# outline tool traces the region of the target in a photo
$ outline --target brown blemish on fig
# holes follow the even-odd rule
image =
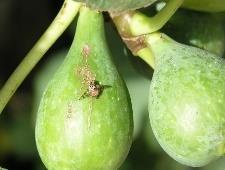
[[[104,89],[104,88],[111,87],[111,86],[106,85],[102,85],[96,80],[96,76],[91,70],[88,64],[88,60],[91,50],[90,46],[88,44],[84,44],[86,45],[83,45],[81,53],[84,58],[84,63],[80,66],[78,68],[76,74],[77,72],[78,77],[80,77],[81,81],[81,90],[85,92],[83,93],[80,97],[79,100],[88,97],[93,97],[98,98],[101,94]],[[85,91],[84,90],[83,88],[85,88]]]
[[[85,59],[86,61],[89,55],[90,55],[91,49],[89,45],[87,44],[85,44],[82,49],[82,54]]]
[[[81,51],[82,55],[84,59],[84,63],[79,67],[78,66],[77,73],[78,77],[80,77],[82,81],[81,82],[83,86],[85,86],[86,90],[88,88],[90,84],[96,80],[96,76],[91,70],[88,63],[88,59],[90,55],[91,50],[90,45],[86,44],[84,44]]]
[[[88,66],[89,65],[85,65],[77,69],[77,73],[80,78],[81,76],[82,82],[82,83],[85,87],[86,85],[86,89],[94,80],[95,82],[96,76],[93,72],[92,74],[92,72]]]

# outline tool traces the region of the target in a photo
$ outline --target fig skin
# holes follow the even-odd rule
[[[132,10],[140,8],[151,5],[153,3],[158,0],[75,0],[75,1],[84,3],[89,7],[93,9],[96,9],[102,11],[119,12],[130,10]]]
[[[156,66],[150,87],[149,100],[149,116],[152,129],[157,140],[164,150],[173,158],[179,162],[186,165],[196,167],[203,166],[223,155],[225,148],[225,89],[225,63],[224,59],[200,49],[177,43],[166,36],[165,34],[156,33],[149,37],[148,42],[151,46],[156,62]]]
[[[39,108],[36,123],[35,135],[38,151],[43,162],[49,170],[91,170],[95,169],[104,170],[113,170],[119,167],[126,157],[130,148],[132,140],[133,126],[132,110],[129,96],[125,84],[118,73],[112,60],[105,40],[103,18],[101,13],[91,11],[86,8],[82,8],[79,16],[75,38],[68,54],[65,60],[49,83],[43,95]],[[87,75],[94,76],[96,81],[103,85],[108,85],[98,97],[86,96],[83,98],[80,97],[87,91],[88,87],[87,82],[83,82]],[[88,69],[82,74],[78,71]]]

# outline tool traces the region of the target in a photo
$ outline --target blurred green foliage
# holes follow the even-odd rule
[[[220,15],[222,14],[215,14],[205,13],[193,11],[188,10],[180,9],[174,15],[164,27],[162,31],[169,35],[173,38],[182,43],[183,43],[203,49],[213,53],[221,57],[223,56],[225,47],[225,26],[223,23],[223,16]]]

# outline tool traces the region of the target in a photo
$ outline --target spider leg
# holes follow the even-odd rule
[[[88,91],[86,91],[81,95],[83,96],[79,97],[79,100],[81,100],[89,96],[89,95]]]
[[[102,85],[102,89],[105,90],[103,89],[111,88],[113,86],[109,85]]]

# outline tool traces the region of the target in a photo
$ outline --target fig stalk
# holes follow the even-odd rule
[[[6,105],[17,89],[24,80],[26,77],[47,51],[61,35],[72,21],[76,15],[81,5],[78,3],[72,0],[65,0],[58,14],[46,31],[44,33],[25,57],[21,63],[18,66],[9,78],[0,91],[0,113],[1,115],[2,111]]]
[[[154,64],[154,59],[152,55],[151,50],[146,46],[145,39],[145,35],[148,34],[152,33],[159,30],[161,28],[162,28],[171,17],[182,4],[184,0],[170,0],[162,10],[160,11],[153,17],[149,17],[137,11],[129,11],[119,14],[111,12],[110,15],[120,35],[124,42],[133,54],[133,55],[138,56],[141,58],[153,68],[155,67]]]
[[[171,0],[165,5],[166,6],[160,10],[155,16],[151,17],[149,17],[137,11],[130,11],[122,13],[118,15],[117,13],[111,13],[111,16],[118,30],[118,31],[123,34],[121,36],[127,35],[132,36],[138,36],[151,33],[157,31],[162,28],[173,15],[176,11],[182,4],[184,0]],[[126,29],[124,31],[124,25]],[[127,25],[124,24],[129,24]]]

